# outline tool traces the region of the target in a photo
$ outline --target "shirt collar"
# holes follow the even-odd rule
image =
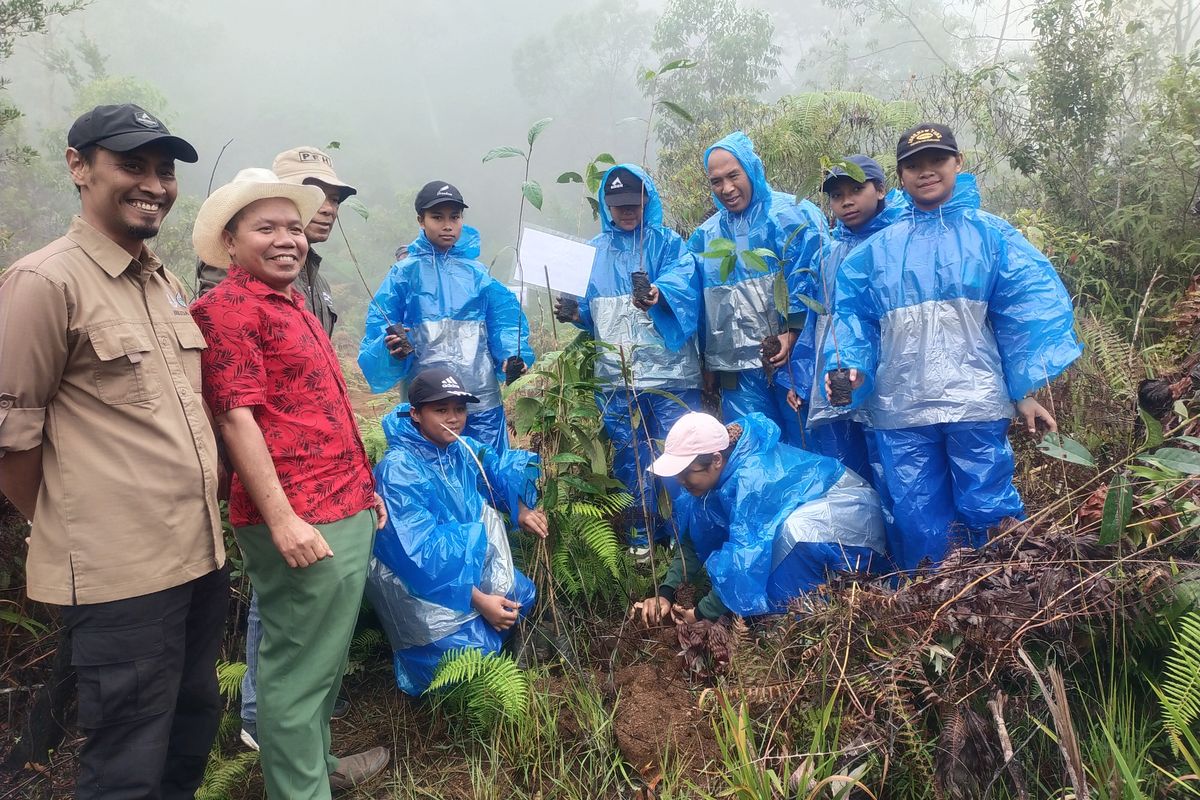
[[[233,263],[228,269],[228,275],[226,279],[248,290],[252,295],[265,298],[275,296],[298,307],[303,307],[303,293],[293,290],[290,297],[284,293],[271,287],[252,275],[245,269]]]
[[[127,251],[76,214],[72,220],[66,236],[80,246],[85,253],[111,277],[116,278],[132,266],[147,272],[155,272],[163,269],[162,262],[143,243],[141,258],[131,258]]]

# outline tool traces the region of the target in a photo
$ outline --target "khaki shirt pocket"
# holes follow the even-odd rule
[[[180,347],[180,357],[187,378],[194,392],[200,396],[202,389],[202,374],[201,351],[208,347],[199,328],[192,321],[173,323],[173,329]]]
[[[138,324],[118,322],[89,329],[88,336],[97,359],[94,369],[94,378],[98,396],[104,402],[111,405],[138,403],[154,399],[162,395],[162,388],[152,355],[152,345],[144,328]]]

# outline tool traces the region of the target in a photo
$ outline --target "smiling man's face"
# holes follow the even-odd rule
[[[304,225],[296,206],[292,201],[284,198],[266,198],[247,205],[236,217],[232,230],[222,231],[222,241],[229,253],[232,262],[277,291],[287,291],[297,276],[307,256],[308,243],[304,233]]]
[[[162,145],[150,144],[125,153],[95,147],[89,158],[74,148],[67,149],[67,160],[72,179],[80,191],[82,216],[90,224],[122,246],[140,249],[141,241],[156,236],[178,193],[174,159]]]

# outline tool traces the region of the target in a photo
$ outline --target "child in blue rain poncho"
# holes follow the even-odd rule
[[[838,274],[834,316],[835,334],[824,342],[825,370],[834,370],[838,354],[855,388],[851,408],[866,407],[875,428],[898,533],[891,555],[898,568],[912,571],[926,558],[938,563],[953,543],[981,545],[988,530],[1006,517],[1023,518],[1024,508],[1013,482],[1014,460],[1007,433],[1015,406],[1031,435],[1039,419],[1055,430],[1054,418],[1030,395],[1064,371],[1083,351],[1075,335],[1072,303],[1052,265],[1009,223],[980,209],[975,177],[960,173],[963,160],[951,131],[944,125],[924,122],[902,135],[897,148],[898,175],[912,207],[847,257]]]
[[[722,278],[720,256],[702,258],[704,314],[701,337],[704,366],[721,388],[723,416],[729,420],[754,412],[763,413],[785,431],[785,442],[802,447],[805,437],[799,420],[785,400],[790,383],[787,366],[793,345],[804,322],[806,309],[799,295],[814,296],[813,269],[827,233],[826,219],[812,202],[772,190],[750,138],[736,131],[707,149],[704,163],[717,211],[694,231],[687,245],[696,254],[712,252],[714,239],[733,240],[737,254],[736,266]],[[770,361],[775,372],[773,385],[769,385],[761,360],[763,339],[778,333],[781,350]],[[775,274],[783,270],[788,288],[788,317],[779,315],[774,299]],[[742,253],[764,248],[783,260],[765,255],[768,272],[757,271]]]
[[[726,427],[707,413],[686,414],[669,432],[662,455],[652,466],[657,475],[676,475],[690,496],[682,496],[676,509],[684,535],[674,561],[656,596],[640,604],[644,623],[654,624],[670,613],[675,620],[715,619],[728,610],[743,616],[783,612],[788,601],[825,583],[832,572],[868,572],[883,555],[883,521],[877,495],[863,480],[836,461],[779,442],[779,428],[761,414],[752,414]],[[698,601],[694,610],[674,608],[674,592],[683,580],[693,580],[702,563],[713,590]]]
[[[421,189],[415,202],[421,233],[407,248],[407,255],[391,268],[370,305],[357,361],[373,392],[386,392],[423,368],[444,367],[461,376],[471,394],[479,398],[478,407],[471,409],[465,434],[501,449],[508,447],[508,430],[499,387],[507,372],[514,376],[533,363],[534,355],[528,343],[529,325],[514,293],[489,276],[487,268],[477,260],[481,241],[477,230],[463,225],[463,210],[467,207],[460,192],[447,182],[433,181]],[[388,324],[404,327],[404,337],[387,332]]]
[[[389,448],[375,470],[376,487],[387,507],[388,521],[376,535],[365,594],[378,613],[393,650],[397,686],[415,696],[425,691],[443,654],[455,648],[476,648],[494,654],[533,606],[535,586],[514,567],[505,527],[498,511],[506,511],[524,530],[544,537],[548,531],[545,513],[536,509],[537,455],[513,448],[502,451],[461,435],[467,419],[466,402],[477,402],[455,375],[444,369],[428,369],[417,375],[410,385],[411,412],[404,404],[383,420]]]
[[[598,193],[603,232],[590,241],[597,251],[585,297],[576,309],[572,301],[560,299],[555,310],[560,321],[573,322],[613,349],[603,349],[596,363],[596,380],[604,387],[595,396],[614,450],[613,472],[634,497],[632,548],[639,554],[648,551],[650,537],[661,538],[667,535],[667,526],[657,519],[657,483],[646,471],[654,456],[650,440],[661,440],[680,415],[699,405],[700,368],[696,332],[701,307],[699,280],[695,257],[676,233],[663,225],[663,206],[651,178],[638,166],[623,163],[606,171]],[[632,426],[632,411],[637,407],[642,425],[635,431]],[[622,364],[629,368],[632,384],[627,387]],[[639,274],[649,287],[633,285]]]
[[[854,411],[830,406],[821,387],[814,386],[814,377],[823,383],[825,370],[822,349],[826,340],[830,316],[810,311],[809,319],[793,351],[791,376],[802,390],[789,392],[789,402],[805,414],[809,447],[815,452],[837,459],[870,482],[880,496],[886,521],[891,519],[890,502],[879,458],[876,438],[865,411],[861,409]],[[885,175],[878,161],[858,153],[845,159],[864,171],[861,184],[840,167],[831,168],[821,187],[828,197],[836,225],[821,255],[816,298],[828,308],[833,305],[837,274],[843,261],[858,246],[899,218],[908,207],[906,197],[897,190],[887,192]],[[893,528],[889,523],[888,530],[890,548]]]

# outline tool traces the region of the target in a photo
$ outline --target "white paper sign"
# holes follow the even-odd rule
[[[520,261],[524,276],[519,273],[513,276],[514,285],[522,280],[526,285],[545,288],[548,273],[550,286],[554,291],[581,297],[585,294],[596,252],[595,247],[563,235],[527,227],[523,231],[520,252]]]

